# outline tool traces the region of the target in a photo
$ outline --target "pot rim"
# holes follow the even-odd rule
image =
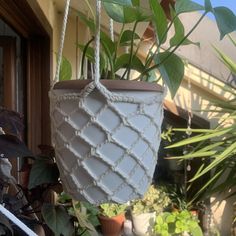
[[[97,216],[101,219],[108,220],[110,219],[125,218],[125,214],[123,213],[121,213],[121,214],[113,216],[114,217],[110,217],[100,214]]]
[[[139,91],[148,91],[159,92],[163,92],[163,88],[159,85],[155,83],[151,83],[142,81],[122,80],[107,80],[103,79],[99,81],[101,82],[101,84],[105,86],[108,90],[120,90]],[[75,80],[61,81],[57,82],[53,87],[53,90],[63,89],[76,90],[80,90],[84,88],[87,85],[93,81],[89,79],[87,80],[78,79],[80,80]]]

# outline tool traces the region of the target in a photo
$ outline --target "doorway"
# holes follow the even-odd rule
[[[36,1],[21,0],[17,1],[1,0],[0,9],[0,105],[10,110],[16,111],[23,115],[25,129],[22,135],[29,149],[35,154],[39,153],[38,145],[43,144],[49,145],[51,141],[50,136],[50,129],[49,106],[48,92],[50,87],[51,69],[51,46],[52,30],[40,7]],[[15,178],[20,168],[19,162],[12,164]]]
[[[48,92],[50,87],[51,69],[51,47],[52,29],[41,9],[37,2],[25,0],[17,1],[1,0],[0,9],[0,30],[0,64],[1,68],[0,75],[0,88],[1,94],[0,101],[0,105],[24,114],[26,131],[25,136],[25,141],[30,149],[35,153],[39,152],[38,145],[43,144],[50,144],[50,128]]]

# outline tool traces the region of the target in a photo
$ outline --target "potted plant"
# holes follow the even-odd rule
[[[116,22],[121,25],[121,33],[112,41],[105,31],[100,30],[99,23],[78,12],[80,18],[89,28],[93,36],[85,45],[78,45],[83,51],[82,64],[86,56],[91,62],[95,62],[95,80],[71,80],[71,67],[68,60],[64,59],[61,68],[59,62],[56,79],[65,80],[55,84],[50,93],[51,104],[52,132],[53,141],[55,148],[57,161],[65,190],[75,199],[85,199],[92,203],[99,204],[103,202],[112,201],[121,203],[136,198],[142,197],[151,182],[155,167],[160,139],[160,132],[163,115],[162,105],[163,91],[156,83],[148,84],[143,82],[155,82],[159,80],[157,74],[167,84],[173,98],[184,76],[184,62],[175,53],[179,46],[192,43],[188,37],[208,12],[212,12],[216,17],[221,34],[221,38],[226,34],[234,30],[234,25],[230,25],[236,18],[230,10],[223,8],[212,8],[209,0],[207,0],[205,6],[200,5],[189,0],[177,0],[174,7],[170,12],[171,16],[169,21],[159,1],[153,0],[148,1],[148,11],[144,10],[138,1],[131,1],[103,0],[103,6],[108,15]],[[138,24],[151,21],[155,31],[156,39],[153,45],[147,53],[145,59],[141,60],[138,53],[143,40],[136,32]],[[203,10],[203,14],[198,21],[186,35],[179,17],[182,13]],[[169,30],[173,24],[176,32],[169,42],[170,47],[165,51],[161,50],[162,45],[167,42]],[[132,30],[125,30],[125,26],[130,23],[134,24]],[[112,80],[100,80],[100,72],[107,78]],[[131,77],[132,71],[139,72],[135,79]],[[92,47],[95,35],[96,41],[96,50]],[[129,53],[124,52],[124,47],[129,47]],[[98,45],[99,41],[101,45],[100,54]],[[225,21],[225,13],[229,13]],[[120,73],[122,68],[125,73]],[[101,1],[95,1],[98,5]],[[224,22],[230,22],[227,26]],[[96,19],[100,19],[98,14]]]
[[[155,221],[156,215],[160,214],[164,209],[170,205],[170,200],[167,195],[163,190],[162,188],[155,188],[152,184],[142,199],[133,200],[131,203],[132,218],[133,226],[133,232],[137,235],[148,235],[152,233],[153,228]]]
[[[100,205],[101,213],[99,216],[99,220],[101,225],[101,228],[103,235],[108,236],[116,236],[120,235],[123,227],[123,224],[125,220],[125,211],[128,205],[124,204],[109,203],[105,203]]]
[[[154,228],[154,231],[155,235],[160,236],[203,236],[202,230],[201,229],[198,223],[198,219],[187,210],[182,211],[164,212],[161,214],[157,216]]]

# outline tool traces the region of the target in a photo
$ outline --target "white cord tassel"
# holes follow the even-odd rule
[[[11,221],[17,225],[20,229],[24,231],[27,235],[32,236],[37,236],[37,234],[36,234],[22,222],[17,218],[9,211],[0,204],[0,212],[4,215]]]
[[[100,20],[101,6],[101,2],[100,0],[96,0],[96,27],[95,44],[95,83],[98,83],[100,78]]]

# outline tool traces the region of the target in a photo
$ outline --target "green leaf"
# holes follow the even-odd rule
[[[165,148],[171,148],[178,147],[194,143],[206,140],[213,138],[218,137],[227,133],[233,130],[233,128],[229,127],[231,128],[227,128],[219,130],[215,130],[215,132],[213,133],[208,134],[204,135],[198,135],[191,138],[189,138],[187,139],[174,144],[167,147]]]
[[[72,236],[74,232],[73,224],[72,224],[70,216],[69,216],[64,207],[60,206],[55,206],[51,204],[44,204],[42,208],[42,215],[46,223],[49,227],[55,234],[57,236],[62,236],[60,235],[67,236]]]
[[[129,30],[125,30],[122,35],[120,40],[120,44],[121,46],[126,45],[126,44],[131,42],[132,40],[133,35],[133,31]],[[134,40],[140,39],[139,35],[136,33],[134,33]]]
[[[172,54],[170,56],[170,52],[164,52],[157,55],[154,58],[155,63],[160,64],[158,68],[161,74],[163,80],[164,80],[168,87],[170,91],[172,98],[174,97],[183,79],[184,75],[184,64],[180,57],[176,56],[178,55]]]
[[[50,163],[47,161],[41,159],[39,160],[35,160],[30,173],[29,185],[29,189],[31,189],[39,185],[48,183],[57,183],[58,181],[59,176],[59,172],[56,164],[54,163]]]
[[[165,158],[167,159],[171,159],[169,160],[176,159],[190,159],[199,157],[203,158],[201,157],[212,157],[215,153],[216,155],[216,151],[209,151],[207,152],[195,152],[181,156],[171,157]]]
[[[60,65],[59,79],[60,81],[69,80],[71,79],[72,75],[72,69],[71,64],[68,59],[67,59],[64,57],[62,57],[61,66]]]
[[[134,6],[140,6],[140,0],[132,0],[133,7]]]
[[[228,37],[233,45],[236,47],[236,40],[234,39],[229,35],[228,36]]]
[[[210,0],[205,0],[205,11],[208,12],[212,12],[213,10],[212,5]]]
[[[201,176],[212,170],[223,161],[230,156],[235,154],[236,152],[236,142],[234,143],[229,146],[219,155],[215,158],[215,160],[210,163],[207,167],[203,169],[204,170],[197,175],[199,176],[196,176],[192,179],[190,180],[192,181]]]
[[[153,23],[155,27],[156,33],[157,31],[157,36],[160,44],[164,43],[165,42],[167,37],[166,33],[167,31],[167,27],[168,23],[167,22],[167,18],[163,9],[159,2],[156,0],[149,0],[151,11],[152,9],[153,17]]]
[[[137,21],[136,11],[135,8],[131,7],[125,7],[120,5],[109,3],[105,3],[103,4],[106,11],[110,18],[111,18],[115,21],[121,23],[131,23]]]
[[[133,5],[132,1],[133,2],[132,0],[102,0],[100,1],[110,3],[126,6],[132,6]]]
[[[220,50],[215,47],[214,46],[215,51],[218,53],[220,59],[231,72],[235,75],[236,75],[236,62],[235,62],[229,57],[224,53],[220,51]]]
[[[117,71],[122,68],[127,68],[129,66],[130,54],[124,54],[122,55],[118,58],[117,59],[115,65],[115,71]],[[142,62],[137,56],[133,55],[132,59],[132,63],[130,67],[130,68],[139,72],[142,72],[145,68]]]
[[[201,5],[193,1],[187,0],[177,0],[175,4],[175,10],[177,15],[182,13],[189,12],[204,10],[204,7]]]
[[[213,133],[216,131],[213,129],[194,129],[180,128],[173,128],[173,131],[184,132],[188,132],[186,131],[197,133]]]
[[[101,31],[101,41],[102,45],[106,47],[111,55],[115,52],[115,45],[110,38],[105,32]],[[92,33],[95,34],[95,25],[94,21],[86,16],[86,15],[79,11],[77,11],[77,13],[81,21],[87,26],[88,26]]]
[[[87,58],[90,62],[95,63],[95,52],[93,48],[89,47],[88,47],[85,53],[85,54]],[[101,72],[103,71],[106,65],[106,59],[104,57],[107,55],[105,54],[100,53],[100,68]],[[85,47],[84,45],[78,44],[78,48],[79,47],[81,51],[84,51]]]
[[[172,46],[172,47],[177,45],[181,43],[181,45],[185,45],[194,44],[199,47],[200,47],[200,43],[199,42],[197,43],[190,41],[192,40],[186,39],[182,42],[181,42],[185,36],[185,30],[183,25],[179,18],[176,16],[174,20],[175,35],[170,39],[170,46]]]
[[[213,13],[215,17],[218,28],[220,32],[220,39],[223,39],[225,35],[226,35],[236,30],[236,17],[234,13],[229,9],[225,7],[216,7],[213,9]]]

